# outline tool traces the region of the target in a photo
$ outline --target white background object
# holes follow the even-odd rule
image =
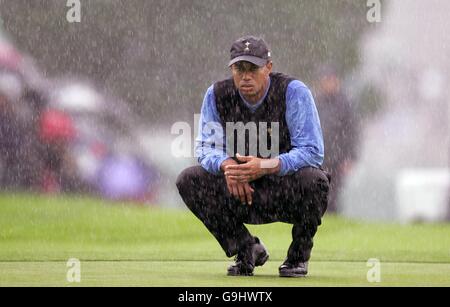
[[[406,223],[418,221],[429,222],[435,222],[444,221],[449,215],[450,169],[408,169],[401,171],[397,177],[396,192],[398,214],[401,221]]]

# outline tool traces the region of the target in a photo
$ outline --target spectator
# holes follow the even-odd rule
[[[69,149],[72,142],[76,136],[76,132],[72,118],[63,112],[51,109],[49,109],[41,114],[39,125],[39,131],[40,137],[43,147],[43,153],[44,165],[42,173],[41,189],[47,193],[72,192],[84,190],[83,182],[79,179],[75,162],[70,154]]]
[[[337,211],[337,200],[344,178],[350,171],[356,156],[357,124],[356,118],[348,99],[341,89],[341,82],[337,74],[336,69],[330,66],[323,66],[318,73],[317,90],[317,107],[319,112],[324,138],[325,150],[324,169],[331,173],[331,189],[329,197],[328,211]]]
[[[1,186],[5,188],[22,188],[30,185],[32,181],[33,173],[32,167],[26,157],[29,152],[29,138],[27,129],[17,112],[17,105],[21,98],[23,85],[19,77],[9,72],[1,72],[0,77],[0,162],[3,166],[3,172],[0,182]]]

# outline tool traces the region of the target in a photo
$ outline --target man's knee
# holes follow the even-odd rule
[[[323,192],[328,193],[329,189],[330,180],[326,173],[322,170],[317,168],[309,167],[298,170],[294,175],[301,189],[306,192],[308,191],[315,192]]]
[[[317,213],[322,217],[328,206],[328,202],[330,186],[329,180],[327,174],[323,170],[315,168],[305,168],[298,171],[295,175],[296,180],[299,184],[298,186],[300,190],[299,193],[301,197],[303,205],[309,206],[309,211],[314,212],[313,208],[318,209]]]
[[[185,169],[179,174],[176,181],[176,185],[180,194],[182,195],[186,192],[192,189],[192,188],[195,184],[200,175],[200,169],[199,171],[200,166],[193,166]]]

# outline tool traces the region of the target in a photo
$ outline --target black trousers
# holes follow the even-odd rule
[[[186,169],[178,176],[176,184],[180,194],[187,207],[199,218],[218,241],[228,257],[236,255],[240,249],[252,242],[254,239],[244,224],[263,224],[275,222],[283,222],[293,224],[292,235],[293,240],[289,248],[287,257],[291,261],[308,261],[313,247],[313,239],[318,227],[321,223],[321,219],[326,210],[328,201],[329,179],[324,171],[314,168],[304,168],[291,175],[281,177],[274,175],[265,176],[250,183],[254,190],[252,204],[251,206],[243,204],[229,193],[224,176],[210,174],[200,166],[195,166]]]

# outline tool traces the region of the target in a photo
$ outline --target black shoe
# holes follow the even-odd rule
[[[307,275],[308,271],[308,262],[293,262],[293,263],[288,260],[286,260],[279,268],[279,276],[282,277],[304,277]]]
[[[255,242],[246,248],[244,252],[239,252],[235,259],[235,264],[231,265],[228,269],[228,276],[253,276],[253,271],[256,266],[261,266],[265,264],[269,257],[269,255],[262,242],[255,236]]]

